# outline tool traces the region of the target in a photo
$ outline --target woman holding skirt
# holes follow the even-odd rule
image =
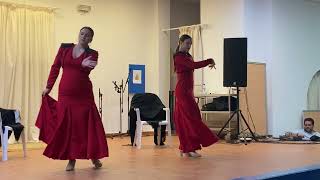
[[[90,72],[97,66],[98,52],[88,47],[93,38],[94,32],[90,27],[84,27],[79,31],[78,44],[68,43],[63,43],[59,49],[51,69],[45,90],[43,92],[43,100],[36,124],[37,127],[40,128],[40,135],[39,139],[48,144],[43,154],[49,158],[63,160],[69,160],[66,170],[70,171],[74,170],[76,159],[91,159],[95,168],[101,168],[102,164],[99,159],[104,157],[108,157],[108,149],[106,137],[102,122],[95,104],[92,88],[92,84],[89,77]],[[56,101],[48,95],[50,92],[59,74],[60,68],[64,69],[59,86],[58,101]]]

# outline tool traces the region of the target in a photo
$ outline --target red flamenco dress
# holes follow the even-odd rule
[[[77,58],[73,58],[72,53],[75,44],[62,44],[59,50],[51,69],[47,84],[47,88],[51,89],[53,86],[58,76],[60,68],[61,66],[63,69],[63,73],[59,86],[58,101],[55,100],[47,95],[43,98],[41,107],[37,118],[36,125],[40,130],[40,134],[39,139],[45,142],[47,146],[43,154],[48,157],[54,159],[66,160],[79,159],[100,159],[104,157],[108,157],[108,147],[105,133],[102,122],[95,104],[92,89],[92,84],[89,77],[91,69],[82,67],[81,64],[85,57],[91,56],[91,59],[97,61],[98,55],[97,51],[87,48],[83,54]]]
[[[175,70],[177,74],[177,83],[175,91],[175,101],[174,120],[177,133],[180,141],[180,145],[179,149],[184,153],[194,152],[201,149],[201,146],[206,147],[211,145],[217,142],[218,138],[202,121],[200,111],[195,99],[193,92],[194,83],[193,74],[194,70],[197,69],[202,68],[210,64],[210,60],[207,60],[198,62],[194,62],[192,57],[189,53],[179,52],[174,56],[174,62]]]

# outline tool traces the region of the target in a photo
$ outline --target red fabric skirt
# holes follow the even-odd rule
[[[36,123],[36,125],[40,130],[39,139],[45,142],[47,146],[43,154],[48,157],[54,159],[66,160],[73,159],[98,159],[109,156],[107,142],[105,133],[102,122],[95,104],[92,100],[84,99],[73,97],[60,97],[58,102],[48,95],[43,97],[41,106]]]
[[[216,143],[219,139],[202,121],[202,120],[199,108],[192,95],[193,94],[179,93],[179,90],[176,94],[175,106],[174,115],[174,120],[177,133],[180,141],[180,145],[179,149],[184,153],[193,152],[196,150],[200,150],[201,146],[206,147]]]

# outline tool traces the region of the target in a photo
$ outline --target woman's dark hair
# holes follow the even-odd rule
[[[92,28],[87,26],[85,26],[81,28],[80,31],[84,29],[85,29],[89,30],[93,38],[94,34],[94,32]]]
[[[180,44],[181,43],[188,39],[192,39],[191,36],[187,35],[188,34],[184,34],[180,36],[179,40],[179,44],[176,49],[176,52],[174,53],[178,53],[179,52]]]

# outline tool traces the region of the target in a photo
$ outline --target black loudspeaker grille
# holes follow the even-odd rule
[[[247,85],[247,38],[225,38],[224,41],[224,49],[223,80],[223,86],[226,87],[246,87]]]

